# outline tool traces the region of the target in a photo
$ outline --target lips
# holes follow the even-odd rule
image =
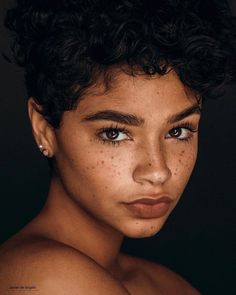
[[[152,218],[159,218],[164,216],[168,213],[170,208],[173,201],[174,200],[167,196],[163,196],[158,198],[148,197],[140,198],[128,203],[125,203],[125,207],[130,211],[130,213],[136,217],[141,218],[147,218],[145,219]]]
[[[171,203],[172,201],[172,199],[166,196],[156,199],[154,198],[141,198],[127,204],[140,204],[153,205],[164,202],[165,203]]]

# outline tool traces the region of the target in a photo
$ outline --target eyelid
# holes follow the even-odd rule
[[[193,132],[197,132],[198,130],[198,124],[187,122],[181,122],[183,123],[179,123],[171,128],[170,130],[181,128],[184,128],[189,130]],[[194,126],[196,125],[197,127]]]

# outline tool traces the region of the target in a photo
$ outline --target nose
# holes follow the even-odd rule
[[[158,146],[152,147],[149,146],[148,148],[142,148],[142,151],[138,151],[142,154],[136,157],[140,159],[138,163],[133,171],[133,178],[135,182],[143,184],[148,183],[152,185],[161,185],[165,183],[171,176],[171,171],[168,166],[167,164],[166,157],[165,153],[166,154],[161,146],[157,147]]]

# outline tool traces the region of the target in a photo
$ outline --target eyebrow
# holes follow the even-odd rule
[[[120,112],[112,110],[105,110],[87,116],[81,121],[88,121],[107,120],[112,121],[132,126],[140,126],[144,124],[145,120],[142,118],[131,114],[125,113]]]
[[[199,104],[198,103],[193,105],[192,106],[185,109],[179,113],[172,115],[168,118],[168,123],[175,123],[182,120],[187,117],[194,114],[201,114],[201,108]]]
[[[118,123],[125,124],[130,126],[134,126],[138,127],[144,125],[145,121],[144,118],[132,114],[120,112],[112,110],[104,110],[88,115],[81,120],[84,121],[91,121],[89,122],[103,120],[113,121]],[[200,105],[196,104],[192,106],[185,109],[179,113],[172,115],[168,118],[167,122],[171,124],[179,121],[191,115],[196,114],[201,114],[201,110]]]

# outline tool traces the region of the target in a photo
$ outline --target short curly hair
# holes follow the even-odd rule
[[[130,69],[129,74],[164,75],[172,68],[178,75],[182,83],[198,94],[202,98],[218,96],[223,86],[236,77],[236,21],[226,0],[17,0],[13,8],[7,11],[5,22],[6,27],[12,31],[14,37],[12,46],[14,62],[25,68],[25,76],[28,96],[34,98],[42,107],[42,113],[48,122],[55,128],[59,128],[63,112],[74,108],[86,90],[95,83],[99,77],[103,77],[105,84],[109,82],[108,74],[111,68],[122,68],[124,65]]]

